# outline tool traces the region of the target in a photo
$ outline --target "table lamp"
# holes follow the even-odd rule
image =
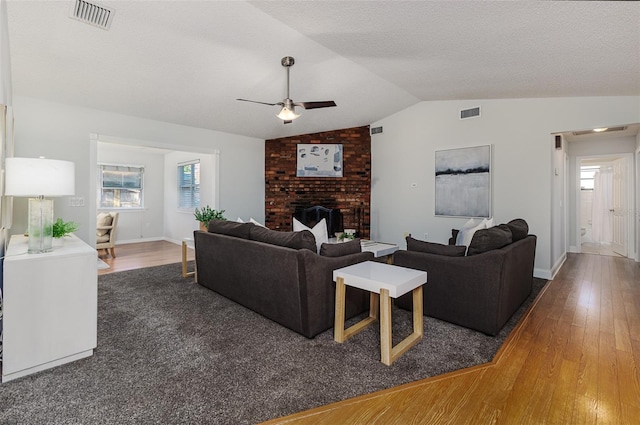
[[[74,162],[38,158],[22,158],[12,157],[5,160],[5,196],[30,197],[28,204],[28,253],[35,253],[47,252],[52,250],[53,234],[53,200],[44,198],[50,197],[74,195],[75,189]]]

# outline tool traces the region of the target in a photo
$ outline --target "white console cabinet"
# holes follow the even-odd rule
[[[52,252],[37,254],[27,254],[27,238],[20,234],[11,238],[4,260],[3,299],[3,346],[2,383],[43,370],[90,356],[97,344],[97,251],[74,235],[64,238],[63,246],[54,248]]]

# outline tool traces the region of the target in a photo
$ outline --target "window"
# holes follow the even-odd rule
[[[580,171],[580,184],[581,190],[594,190],[594,177],[596,172],[600,170],[600,166],[598,165],[594,166],[581,166]]]
[[[138,166],[107,164],[99,164],[99,183],[98,187],[99,191],[99,203],[98,208],[143,208],[143,190],[144,170],[144,166]]]
[[[200,206],[200,164],[199,160],[184,163],[180,163],[177,168],[178,174],[177,178],[178,184],[178,208],[183,209],[188,209],[190,210]]]

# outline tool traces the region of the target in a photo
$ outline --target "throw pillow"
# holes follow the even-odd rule
[[[266,227],[265,225],[260,223],[253,218],[251,216],[250,221],[250,222],[254,224],[255,225],[262,227]]]
[[[485,224],[485,228],[487,229],[491,228],[495,226],[495,222],[493,217],[492,217],[488,219],[484,219],[483,221]]]
[[[326,222],[325,218],[321,219],[312,229],[308,227],[299,221],[294,217],[293,220],[293,231],[296,232],[297,231],[308,230],[312,232],[315,238],[316,244],[317,246],[316,253],[319,253],[321,248],[322,243],[328,243],[328,235]]]
[[[112,224],[113,217],[108,213],[99,213],[97,217],[97,227],[102,227],[111,226]],[[108,233],[108,229],[98,229],[97,232],[97,236],[103,236],[107,234]]]
[[[507,225],[501,224],[501,225],[493,227],[489,229],[482,229],[477,231],[474,235],[468,249],[467,255],[470,256],[475,255],[492,250],[501,248],[512,243],[512,236],[511,231]]]
[[[236,220],[237,223],[245,223],[243,219],[240,217],[239,216]]]
[[[212,233],[216,233],[245,239],[249,239],[249,233],[251,229],[254,225],[250,223],[238,223],[233,221],[221,220],[211,220],[208,225],[208,231]]]
[[[346,242],[338,243],[321,243],[320,254],[321,256],[332,257],[339,257],[356,253],[362,252],[361,242],[359,238]]]
[[[250,234],[250,239],[253,240],[270,244],[295,249],[308,249],[313,252],[317,252],[316,243],[313,234],[307,230],[296,232],[283,232],[267,229],[269,228],[252,225],[252,228]]]
[[[513,243],[524,238],[528,235],[529,230],[527,222],[523,219],[514,219],[507,223],[507,225],[510,229],[512,233]]]
[[[423,241],[415,239],[410,236],[406,236],[407,247],[407,251],[411,251],[422,252],[432,254],[456,257],[461,257],[465,255],[466,247],[464,246],[447,245]]]
[[[460,246],[464,245],[464,246],[468,247],[472,239],[475,232],[481,229],[485,229],[485,224],[484,220],[470,219],[459,231],[456,240],[456,245]]]

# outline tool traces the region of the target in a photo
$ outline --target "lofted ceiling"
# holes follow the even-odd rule
[[[108,31],[68,18],[75,0],[55,1],[6,0],[7,6],[14,95],[33,97],[146,118],[265,139],[366,125],[421,101],[471,99],[640,95],[640,2],[410,1],[101,1],[97,2],[116,11]],[[276,118],[277,107],[235,101],[237,97],[273,103],[285,98],[286,72],[279,62],[283,56],[294,56],[296,63],[291,70],[291,97],[295,102],[334,100],[338,107],[301,111],[301,117],[286,126]]]

